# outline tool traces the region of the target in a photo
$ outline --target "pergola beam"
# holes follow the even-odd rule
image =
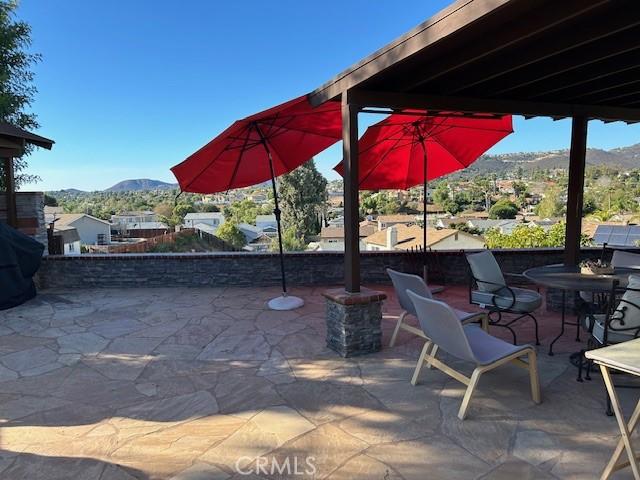
[[[537,102],[503,99],[491,99],[451,96],[414,94],[391,92],[356,90],[350,92],[351,103],[363,107],[372,107],[398,109],[418,109],[478,113],[488,113],[533,116],[564,117],[582,116],[590,119],[630,121],[640,121],[640,110],[630,108],[596,105],[566,104],[560,103]]]
[[[347,91],[341,95],[344,172],[344,215],[345,219],[344,226],[345,256],[345,290],[349,293],[360,293],[359,223],[359,185],[358,162],[358,106],[352,102],[352,91]]]
[[[17,206],[15,188],[15,179],[13,165],[13,159],[9,157],[5,157],[3,160],[4,172],[4,178],[6,197],[6,212],[7,224],[17,229]]]
[[[587,143],[587,129],[588,119],[583,116],[577,116],[572,119],[571,142],[569,162],[569,173],[567,197],[567,205],[565,239],[565,265],[577,265],[580,257],[581,226],[583,207],[584,179]]]

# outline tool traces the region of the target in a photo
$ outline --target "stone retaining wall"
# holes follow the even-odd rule
[[[192,254],[125,254],[65,256],[48,256],[44,258],[38,276],[38,284],[44,288],[79,288],[139,286],[144,287],[187,286],[271,286],[280,284],[280,269],[278,256],[273,253],[232,253]],[[340,252],[309,252],[286,254],[287,279],[290,285],[342,285],[344,276],[344,255]],[[363,284],[389,283],[385,268],[389,267],[403,271],[419,273],[421,267],[414,257],[403,252],[361,252],[361,272]],[[563,249],[531,249],[527,250],[495,250],[495,256],[505,272],[520,273],[531,267],[562,262]],[[467,263],[461,251],[439,251],[430,253],[433,263],[439,264],[445,274],[446,283],[459,284],[468,282]],[[582,256],[599,257],[600,249],[585,249]]]

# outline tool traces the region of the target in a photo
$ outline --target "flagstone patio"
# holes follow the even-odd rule
[[[368,356],[343,360],[325,347],[323,288],[296,288],[294,293],[305,298],[306,306],[293,312],[273,312],[265,308],[265,301],[278,293],[276,289],[132,289],[45,291],[24,306],[0,313],[0,477],[4,479],[180,479],[305,478],[352,479],[597,479],[613,447],[617,430],[614,418],[606,416],[604,390],[598,375],[590,382],[576,383],[576,370],[568,362],[568,353],[579,349],[572,331],[558,345],[556,357],[546,355],[546,345],[559,329],[558,316],[541,311],[540,369],[544,403],[536,407],[530,400],[526,371],[506,366],[483,378],[465,422],[456,418],[464,386],[436,371],[425,370],[417,387],[409,383],[422,342],[402,332],[396,346]],[[449,287],[442,296],[453,305],[468,309],[465,288]],[[624,390],[620,393],[629,408],[638,391]],[[519,329],[521,341],[533,341],[530,327]],[[387,314],[398,314],[393,297],[386,304]],[[288,464],[290,475],[269,469]],[[394,323],[385,322],[385,345]],[[627,471],[614,478],[631,478]]]

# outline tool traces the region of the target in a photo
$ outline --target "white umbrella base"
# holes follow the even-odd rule
[[[291,310],[302,307],[304,304],[304,300],[298,297],[294,296],[280,296],[273,299],[268,302],[268,307],[273,310]]]

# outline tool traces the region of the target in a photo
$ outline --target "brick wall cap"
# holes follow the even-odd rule
[[[360,293],[351,293],[347,292],[342,288],[335,288],[323,292],[323,296],[329,300],[342,305],[360,305],[383,301],[387,298],[387,295],[383,292],[362,287]]]

